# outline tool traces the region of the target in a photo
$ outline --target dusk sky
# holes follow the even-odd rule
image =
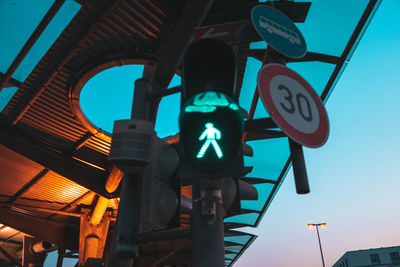
[[[327,222],[327,228],[320,230],[322,246],[327,266],[332,266],[346,251],[400,245],[400,193],[400,166],[398,162],[400,147],[400,106],[397,102],[400,98],[400,71],[397,65],[400,60],[400,22],[397,17],[400,9],[400,0],[384,0],[380,6],[357,48],[350,62],[333,91],[326,105],[330,121],[330,136],[327,143],[320,149],[305,149],[306,162],[310,183],[311,193],[307,195],[296,195],[293,175],[290,171],[262,220],[258,228],[247,228],[243,230],[259,235],[256,240],[234,265],[236,267],[250,266],[255,267],[305,267],[322,266],[316,231],[306,227],[307,223]]]
[[[400,213],[399,209],[400,197],[400,166],[398,162],[400,127],[400,106],[398,102],[400,98],[400,76],[397,64],[400,60],[400,22],[397,17],[400,10],[400,0],[384,0],[379,8],[329,99],[326,105],[330,121],[330,136],[327,143],[319,149],[304,149],[311,190],[309,195],[296,195],[292,171],[289,172],[258,227],[241,229],[259,236],[234,265],[236,267],[250,266],[255,267],[307,267],[322,266],[316,231],[306,227],[307,223],[327,222],[327,228],[321,229],[320,233],[326,266],[332,266],[346,251],[371,248],[400,245]],[[110,130],[112,123],[104,117],[111,113],[117,119],[127,118],[116,115],[116,111],[122,114],[130,114],[132,95],[120,95],[119,108],[109,107],[90,119],[104,124],[103,128]],[[133,77],[128,75],[133,71],[138,71],[137,67],[131,66],[124,69],[128,73],[120,77],[131,85]],[[178,124],[168,120],[167,116],[176,118],[178,109],[173,109],[172,114],[164,114],[164,121],[176,128]],[[46,266],[55,266],[56,253],[51,253],[46,261]],[[64,266],[73,266],[75,260],[65,260]],[[179,79],[174,79],[170,86],[179,85]],[[82,92],[82,102],[86,95]],[[158,132],[162,136],[166,134]]]

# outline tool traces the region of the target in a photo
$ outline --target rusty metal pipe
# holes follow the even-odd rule
[[[100,195],[97,201],[97,202],[90,219],[90,223],[93,225],[99,225],[101,221],[108,206],[110,200],[101,196]]]
[[[96,225],[100,224],[102,218],[108,206],[110,200],[101,196],[99,196],[95,207],[92,213],[90,220],[91,225]],[[105,185],[106,191],[110,193],[113,193],[118,187],[120,183],[123,176],[123,172],[118,169],[119,168],[113,167],[110,171],[110,173]]]
[[[32,251],[37,254],[43,252],[47,252],[53,248],[54,248],[54,245],[48,242],[44,241],[40,241],[32,246]]]
[[[107,192],[112,193],[117,189],[121,181],[123,176],[123,172],[118,169],[119,168],[113,167],[110,171],[109,176],[106,182],[105,187]]]

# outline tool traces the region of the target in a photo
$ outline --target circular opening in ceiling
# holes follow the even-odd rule
[[[112,133],[113,125],[115,120],[125,119],[129,119],[131,115],[132,104],[135,80],[141,78],[142,76],[144,65],[125,65],[127,66],[115,67],[103,71],[92,77],[82,88],[80,96],[80,102],[81,110],[89,121],[97,127],[109,134]]]
[[[131,117],[132,106],[134,91],[134,84],[136,79],[142,78],[145,61],[144,64],[119,65],[107,63],[93,68],[82,75],[75,84],[71,92],[70,96],[72,108],[75,114],[82,123],[91,133],[104,139],[110,140],[114,122],[115,120],[128,119]],[[175,134],[178,130],[178,121],[180,102],[180,97],[178,93],[174,95],[163,97],[158,110],[156,124],[156,130],[159,136],[162,137]],[[180,85],[180,77],[175,75],[169,86],[175,86]],[[176,117],[175,121],[172,117]]]

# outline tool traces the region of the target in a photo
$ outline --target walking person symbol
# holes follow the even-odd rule
[[[223,155],[222,151],[218,144],[216,140],[222,139],[221,138],[221,132],[217,129],[213,127],[215,126],[211,123],[206,123],[205,126],[206,128],[199,138],[200,141],[205,139],[206,137],[206,141],[201,148],[198,154],[197,153],[197,158],[202,158],[210,145],[210,143],[213,147],[219,159],[223,156]]]

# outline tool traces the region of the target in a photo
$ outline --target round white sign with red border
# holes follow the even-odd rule
[[[326,110],[320,98],[313,88],[309,85],[307,81],[294,71],[282,65],[276,64],[267,64],[262,67],[258,74],[257,78],[259,95],[265,107],[272,119],[282,130],[288,136],[298,143],[305,146],[314,148],[322,146],[327,140],[329,133],[329,122]]]

